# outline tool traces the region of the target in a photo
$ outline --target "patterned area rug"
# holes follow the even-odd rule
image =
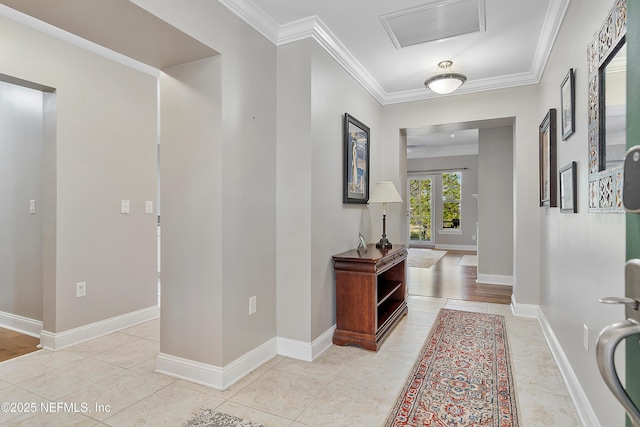
[[[181,426],[184,427],[265,427],[264,425],[242,420],[241,418],[231,415],[219,412],[212,409],[205,409],[193,417]]]
[[[413,248],[409,248],[408,252],[407,263],[408,267],[430,268],[432,266],[438,261],[448,252],[430,249]]]
[[[385,424],[388,427],[412,426],[457,427],[467,426],[518,427],[519,423],[504,316],[442,309],[421,351],[418,359]]]

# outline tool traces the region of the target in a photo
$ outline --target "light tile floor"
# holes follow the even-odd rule
[[[269,426],[374,426],[383,424],[441,307],[505,315],[506,319],[520,411],[521,427],[581,426],[574,407],[536,319],[512,317],[509,306],[422,297],[409,297],[409,314],[398,325],[377,353],[350,347],[333,346],[311,363],[277,356],[226,390],[220,391],[155,373],[155,357],[159,349],[159,320],[151,321],[56,352],[42,350],[0,364],[0,403],[7,402],[0,412],[0,425],[23,426],[140,426],[179,426],[201,409],[210,408]],[[41,412],[42,401],[50,411]]]

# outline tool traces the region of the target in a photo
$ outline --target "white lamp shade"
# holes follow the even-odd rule
[[[392,182],[378,182],[373,189],[369,199],[369,203],[400,203],[403,201],[397,190]]]
[[[464,81],[459,78],[455,76],[443,76],[439,78],[434,79],[427,84],[427,87],[433,91],[439,94],[447,94],[452,92],[459,88],[463,83]]]
[[[424,82],[425,86],[434,92],[440,94],[447,94],[453,92],[466,82],[467,78],[465,75],[453,72],[452,67],[453,62],[449,60],[439,62],[438,66],[438,70],[435,75],[429,78]]]

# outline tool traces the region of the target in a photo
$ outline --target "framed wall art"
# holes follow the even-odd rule
[[[563,80],[561,87],[561,119],[562,139],[563,141],[569,138],[575,131],[575,86],[574,71],[572,67]]]
[[[560,212],[567,213],[577,213],[577,201],[576,178],[576,162],[574,161],[559,170],[560,198]]]
[[[370,128],[347,113],[344,114],[344,154],[343,183],[343,203],[356,203],[367,204],[369,197],[369,177],[370,155]]]
[[[557,188],[556,145],[556,109],[551,108],[539,126],[539,164],[540,198],[540,206],[549,207],[557,207]]]

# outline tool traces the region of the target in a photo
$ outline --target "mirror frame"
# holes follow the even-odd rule
[[[622,167],[618,167],[607,170],[600,170],[604,167],[605,153],[604,129],[600,129],[601,120],[600,116],[601,108],[604,102],[604,93],[599,89],[605,85],[601,80],[601,69],[619,49],[625,41],[627,26],[627,0],[615,0],[613,5],[600,29],[596,32],[592,41],[587,47],[588,79],[588,164],[589,212],[624,212],[622,201]]]

